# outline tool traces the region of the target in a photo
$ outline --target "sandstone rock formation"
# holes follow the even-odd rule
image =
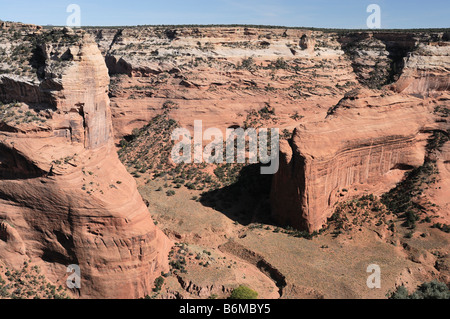
[[[96,43],[86,34],[65,29],[61,31],[41,32],[23,35],[23,47],[30,46],[31,61],[38,77],[31,78],[8,74],[0,76],[0,174],[0,258],[12,265],[19,265],[29,259],[42,266],[49,279],[64,285],[67,265],[78,264],[81,270],[81,288],[75,292],[83,298],[137,298],[150,294],[155,278],[168,268],[166,258],[171,243],[154,224],[147,208],[137,190],[135,182],[119,161],[113,144],[110,105],[108,94],[109,77],[107,69]]]
[[[274,178],[272,192],[273,214],[280,222],[311,231],[320,230],[332,214],[334,205],[339,199],[339,191],[364,184],[376,184],[395,169],[403,170],[422,165],[425,157],[425,146],[429,131],[433,128],[432,105],[420,99],[412,97],[405,98],[394,95],[383,97],[371,91],[349,93],[331,112],[326,120],[299,126],[295,131],[292,142],[282,141],[280,171]]]
[[[425,96],[450,90],[450,68],[449,64],[450,56],[449,42],[440,41],[434,43],[424,44],[420,44],[415,52],[409,54],[405,59],[404,63],[405,67],[399,79],[393,86],[395,91],[400,92]]]
[[[261,110],[268,103],[277,110],[278,128],[292,131],[300,121],[291,119],[297,112],[305,121],[318,120],[329,107],[337,104],[344,94],[355,88],[364,87],[378,88],[396,82],[401,74],[405,81],[396,90],[403,90],[415,72],[415,60],[428,59],[433,62],[430,68],[434,70],[434,65],[443,65],[446,59],[445,36],[444,32],[349,32],[339,33],[294,29],[227,27],[140,27],[113,29],[89,29],[104,55],[112,80],[110,95],[116,142],[132,133],[133,129],[142,127],[153,117],[161,113],[165,102],[172,101],[179,106],[170,114],[185,127],[191,127],[194,119],[202,119],[206,126],[225,128],[235,126],[243,126],[248,112]],[[406,76],[411,69],[411,76]]]
[[[440,37],[420,41],[412,35],[401,35],[394,38],[388,34],[377,34],[372,37],[362,34],[362,40],[352,40],[346,45],[343,40],[345,51],[351,52],[352,64],[360,82],[371,87],[385,84],[394,81],[390,88],[399,94],[364,91],[349,92],[335,107],[331,108],[325,120],[298,126],[290,143],[283,141],[281,148],[281,167],[273,182],[272,201],[273,216],[281,223],[312,231],[320,230],[334,211],[334,205],[340,198],[342,189],[378,184],[385,185],[382,191],[386,191],[402,178],[404,174],[395,174],[396,169],[407,170],[424,164],[426,140],[431,130],[436,129],[448,132],[447,120],[439,120],[433,115],[433,111],[438,104],[448,109],[449,72],[450,60],[448,46],[448,42],[439,41]],[[390,69],[399,68],[397,76],[388,75]],[[374,54],[378,49],[387,50],[385,54]],[[408,52],[413,46],[418,46],[412,52]],[[362,61],[375,61],[368,64]]]
[[[301,37],[300,42],[300,48],[304,50],[307,50],[314,51],[315,41],[309,37],[305,34]]]
[[[13,22],[0,21],[0,29],[7,30],[12,29],[16,31],[19,30],[24,30],[28,32],[28,31],[33,30],[41,30],[42,28],[42,26],[35,25],[29,24],[25,24],[21,23]]]

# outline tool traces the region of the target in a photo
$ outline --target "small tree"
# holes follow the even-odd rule
[[[161,275],[160,277],[156,278],[154,282],[155,286],[153,289],[154,292],[159,292],[161,290],[162,286],[164,283],[164,279]]]
[[[242,285],[235,289],[234,289],[230,297],[230,299],[257,299],[258,295],[259,294],[255,291],[245,286]]]

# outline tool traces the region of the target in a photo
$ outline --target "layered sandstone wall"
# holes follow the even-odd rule
[[[18,266],[28,259],[41,266],[50,280],[65,286],[66,267],[73,263],[79,265],[81,270],[81,289],[74,292],[84,298],[139,298],[151,293],[154,280],[161,272],[168,270],[167,255],[171,242],[154,224],[147,208],[137,190],[135,182],[120,162],[113,144],[110,105],[108,94],[109,77],[103,58],[95,42],[83,32],[77,32],[75,41],[67,42],[64,34],[57,40],[39,43],[33,50],[41,64],[36,66],[38,78],[22,78],[8,74],[0,77],[0,89],[2,101],[0,123],[0,220],[2,224],[0,240],[0,258],[10,264]],[[33,44],[24,40],[27,46]],[[33,34],[36,38],[42,34]]]
[[[277,127],[291,131],[297,126],[299,121],[291,118],[297,113],[304,117],[303,121],[318,120],[329,107],[337,104],[344,94],[355,88],[368,87],[377,89],[396,82],[401,76],[406,81],[399,81],[397,91],[401,91],[411,84],[411,92],[415,90],[410,77],[431,78],[430,90],[434,92],[434,85],[445,86],[447,70],[443,67],[448,61],[448,49],[442,49],[441,45],[449,42],[445,32],[430,31],[404,32],[329,32],[301,29],[238,27],[181,27],[146,27],[87,30],[93,35],[103,54],[112,77],[111,92],[112,111],[116,142],[132,133],[133,129],[140,128],[162,111],[165,102],[170,101],[178,105],[171,115],[185,127],[191,127],[194,119],[201,119],[206,126],[225,128],[245,125],[247,113],[260,110],[269,104],[276,109]],[[428,59],[434,63],[428,64],[427,74],[423,73],[414,59]]]
[[[271,199],[273,216],[282,224],[286,224],[313,232],[321,229],[334,212],[334,204],[340,200],[341,190],[381,183],[396,170],[403,170],[422,165],[425,158],[425,147],[430,131],[436,127],[433,116],[433,103],[414,97],[400,97],[395,95],[381,96],[378,92],[360,91],[349,94],[332,110],[326,120],[299,126],[295,131],[290,144],[285,140],[281,146],[280,169],[273,179]]]
[[[425,96],[435,93],[450,91],[450,42],[439,41],[427,44],[420,44],[415,52],[409,54],[404,60],[404,68],[399,80],[392,85],[395,91],[400,92]]]
[[[269,104],[277,110],[280,128],[293,130],[297,122],[291,118],[296,112],[301,114],[316,110],[319,97],[324,104],[337,104],[339,92],[344,92],[343,86],[349,88],[358,85],[349,60],[345,60],[336,35],[326,36],[320,32],[305,30],[234,27],[189,27],[171,28],[143,27],[114,30],[108,29],[94,29],[88,30],[95,38],[104,56],[112,78],[111,91],[111,101],[116,142],[144,125],[163,110],[164,105],[168,100],[177,104],[170,115],[185,127],[192,127],[194,119],[202,120],[205,126],[222,128],[244,126],[249,112],[261,110]]]

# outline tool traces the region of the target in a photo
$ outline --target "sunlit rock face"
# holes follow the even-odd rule
[[[80,265],[81,287],[73,292],[83,298],[138,298],[150,294],[155,278],[168,269],[166,257],[171,244],[164,234],[155,226],[148,210],[137,190],[134,179],[129,175],[118,159],[113,141],[110,105],[108,94],[109,79],[107,67],[96,43],[87,34],[66,29],[57,33],[35,33],[31,29],[29,36],[40,41],[29,41],[27,35],[23,39],[24,46],[30,46],[30,60],[36,70],[35,77],[7,74],[0,76],[0,97],[3,103],[0,124],[0,257],[9,264],[19,266],[28,258],[41,265],[49,279],[65,286],[66,267],[72,264]]]
[[[334,109],[324,121],[298,126],[290,143],[285,141],[281,147],[280,171],[274,177],[271,197],[274,217],[282,223],[311,231],[316,231],[321,229],[334,212],[334,205],[339,199],[340,190],[380,183],[394,171],[408,169],[422,165],[425,158],[425,148],[429,130],[436,127],[432,113],[433,103],[425,103],[420,99],[408,96],[391,95],[384,97],[375,92],[367,91],[358,91],[345,97]]]

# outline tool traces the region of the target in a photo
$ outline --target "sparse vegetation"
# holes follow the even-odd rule
[[[423,193],[424,185],[430,185],[435,183],[438,173],[436,162],[430,155],[437,151],[439,151],[445,142],[449,140],[448,132],[436,131],[432,135],[427,144],[427,149],[428,155],[423,165],[414,169],[407,173],[406,177],[393,189],[382,196],[381,201],[390,211],[404,218],[405,220],[404,226],[410,228],[415,228],[416,223],[420,218],[420,214],[424,212],[423,207],[417,203],[415,199]]]
[[[387,227],[390,231],[394,231],[393,221],[389,211],[380,200],[380,199],[372,194],[368,194],[356,199],[344,202],[338,204],[333,215],[328,220],[328,225],[333,228],[332,234],[336,237],[347,232],[349,232],[356,228],[358,229],[362,226]]]
[[[175,191],[171,190],[168,190],[166,193],[166,195],[170,197],[175,195],[176,194]]]
[[[450,225],[447,224],[437,223],[432,226],[434,228],[436,228],[444,232],[449,233],[450,233]]]
[[[257,67],[254,62],[254,59],[251,57],[250,57],[242,60],[240,64],[238,64],[237,68],[240,69],[244,69],[250,71],[255,71]]]
[[[42,273],[39,266],[31,266],[30,261],[25,261],[20,271],[0,264],[0,299],[70,299],[70,298],[66,290],[61,286],[56,286],[50,283]]]

